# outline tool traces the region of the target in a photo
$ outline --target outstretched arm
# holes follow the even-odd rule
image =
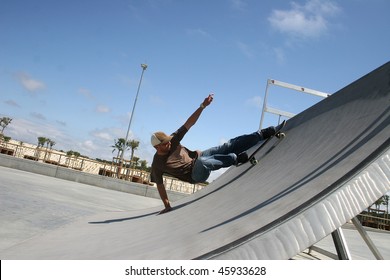
[[[184,125],[187,129],[188,130],[196,123],[200,116],[204,108],[206,108],[213,100],[213,98],[214,94],[209,94],[204,100],[201,104],[199,108],[191,115],[185,123]]]
[[[162,214],[171,210],[172,208],[169,201],[167,193],[165,187],[166,186],[162,183],[163,184],[157,184],[157,188],[161,198],[165,207],[166,208],[159,213]]]

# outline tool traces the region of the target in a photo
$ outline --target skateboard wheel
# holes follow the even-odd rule
[[[253,158],[251,159],[250,160],[251,164],[256,165],[258,162],[258,160],[254,158]]]
[[[277,136],[277,138],[284,138],[285,137],[285,133],[279,133],[275,136]]]

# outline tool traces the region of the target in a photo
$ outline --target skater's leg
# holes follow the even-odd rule
[[[276,130],[273,126],[250,134],[244,135],[236,137],[221,145],[206,150],[201,153],[201,155],[195,162],[192,173],[192,179],[197,182],[202,182],[206,181],[212,171],[217,170],[224,167],[228,167],[234,164],[237,164],[237,155],[239,158],[239,162],[242,163],[248,159],[246,154],[246,158],[239,155],[260,142],[274,135]]]
[[[222,145],[211,148],[202,152],[202,156],[210,156],[218,154],[228,154],[233,153],[237,155],[245,151],[259,143],[261,141],[265,140],[274,135],[279,127],[270,126],[270,127],[260,130],[250,134],[238,136],[238,137],[231,139]]]
[[[237,157],[235,153],[229,153],[231,154],[224,155],[202,156],[198,158],[195,162],[192,173],[192,179],[196,182],[205,182],[210,175],[211,171],[217,170],[221,168],[228,167],[236,163]]]
[[[242,135],[235,138],[231,139],[222,145],[211,148],[202,152],[202,156],[210,156],[219,154],[223,155],[227,155],[228,154],[233,153],[237,155],[244,151],[245,151],[264,139],[261,136],[258,132],[254,132],[254,133],[246,135]]]

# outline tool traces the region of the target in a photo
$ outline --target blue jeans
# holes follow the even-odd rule
[[[228,167],[235,164],[237,159],[237,155],[247,150],[255,145],[260,141],[264,140],[258,132],[254,132],[254,133],[246,135],[239,136],[230,140],[222,145],[211,148],[206,150],[202,152],[200,156],[195,162],[192,172],[192,179],[197,183],[206,181],[210,175],[211,171],[217,170],[221,168]]]

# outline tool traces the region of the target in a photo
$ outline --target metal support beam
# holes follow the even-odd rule
[[[382,260],[384,259],[382,255],[381,255],[379,251],[374,244],[371,239],[368,235],[366,231],[360,223],[358,219],[355,216],[352,220],[352,221],[354,225],[365,242],[369,248],[376,258],[378,260]]]
[[[332,232],[333,243],[334,242],[338,257],[341,260],[350,260],[351,258],[351,256],[346,243],[343,233],[341,228],[339,228]]]
[[[265,111],[276,115],[283,116],[290,118],[294,117],[295,115],[295,114],[285,111],[284,111],[270,107],[269,106],[265,108]]]
[[[326,98],[330,96],[330,94],[307,88],[291,84],[288,83],[275,80],[270,80],[269,78],[268,83],[271,84],[282,87],[295,90],[301,92],[309,94],[314,95],[321,97]]]

